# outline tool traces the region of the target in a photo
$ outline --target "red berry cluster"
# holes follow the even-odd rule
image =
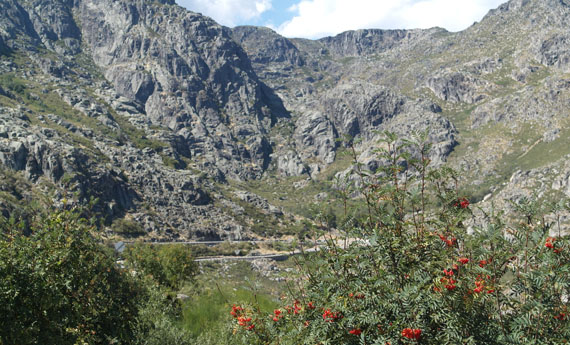
[[[338,319],[342,318],[342,316],[341,314],[337,312],[333,312],[329,309],[325,309],[323,314],[322,316],[324,321],[327,322],[333,322],[337,320]]]
[[[401,333],[403,337],[414,340],[419,340],[421,336],[422,331],[419,329],[404,328]]]
[[[482,268],[484,268],[486,265],[491,263],[492,261],[491,257],[490,259],[486,260],[480,260],[479,262],[479,266]]]
[[[476,293],[481,293],[482,291],[486,289],[489,294],[494,292],[495,291],[493,288],[485,287],[485,280],[480,276],[482,275],[478,275],[477,280],[476,278],[475,284],[476,288],[472,291]],[[490,279],[490,276],[486,276],[487,279]]]
[[[248,330],[252,330],[255,328],[255,324],[251,323],[252,319],[251,317],[246,318],[244,317],[238,317],[238,321],[239,325],[243,327]]]
[[[278,321],[283,317],[285,316],[283,315],[281,310],[279,309],[275,309],[274,312],[273,321],[277,322]]]
[[[556,240],[556,238],[550,237],[549,236],[546,240],[545,247],[553,250],[553,252],[557,254],[560,253],[560,249],[556,248],[555,247],[554,243]]]
[[[463,209],[467,208],[470,204],[470,203],[467,198],[463,197],[460,198],[459,197],[455,203],[454,202],[454,207]]]
[[[458,259],[458,263],[459,262],[464,265],[468,263],[470,260],[468,258],[462,257]]]
[[[445,288],[449,291],[451,291],[455,289],[456,287],[455,283],[457,282],[455,279],[451,278],[454,274],[453,270],[449,270],[445,269],[443,271],[445,275],[445,277],[441,278],[440,281],[441,283],[445,284]]]
[[[357,335],[357,336],[361,334],[363,332],[358,328],[354,329],[353,329],[349,331],[349,334],[356,335]]]
[[[297,300],[295,300],[294,303],[294,314],[299,314],[299,313],[302,309],[300,305],[300,302]]]
[[[303,308],[298,300],[294,300],[293,306],[288,305],[284,307],[285,311],[289,314],[299,315],[303,310]],[[285,316],[282,309],[275,309],[272,317],[273,321],[277,322],[278,321]],[[316,308],[313,302],[308,302],[306,308],[311,310]]]
[[[365,297],[365,295],[363,294],[355,294],[351,292],[348,296],[351,298],[358,299],[364,299]]]
[[[316,308],[313,303],[314,302],[308,302],[307,307],[307,308],[312,310]]]
[[[445,242],[448,247],[452,247],[453,246],[457,243],[457,239],[454,237],[449,238],[449,239],[445,236],[441,234],[438,234],[439,238],[444,242]]]
[[[449,292],[457,288],[457,280],[453,278],[455,277],[455,273],[459,271],[460,267],[456,264],[454,264],[451,269],[444,269],[443,272],[444,276],[439,280]],[[478,275],[475,281],[475,287],[473,290],[469,290],[469,293],[480,293],[484,291],[488,293],[492,293],[496,290],[490,286],[485,286],[485,278],[488,282],[491,278],[488,274],[486,277]],[[470,260],[464,257],[458,258],[458,262],[463,265],[468,264]],[[487,260],[482,260],[479,262],[479,266],[483,267],[492,261],[489,259]],[[438,286],[434,286],[433,290],[440,293],[442,289]]]
[[[241,306],[237,306],[234,304],[230,313],[234,319],[242,315],[244,310],[243,309]]]
[[[250,317],[246,317],[244,309],[240,306],[233,305],[231,310],[230,313],[234,319],[237,319],[239,325],[243,327],[244,329],[248,330],[252,330],[255,328],[255,324],[252,322],[252,318]]]
[[[299,314],[302,309],[298,300],[295,300],[292,308],[290,305],[285,306],[285,308],[289,314],[295,314],[295,315]]]

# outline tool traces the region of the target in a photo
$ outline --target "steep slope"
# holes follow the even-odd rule
[[[279,118],[287,117],[288,113],[273,92],[258,80],[245,53],[228,35],[228,31],[208,18],[187,11],[169,1],[38,1],[4,1],[0,34],[3,46],[0,104],[0,161],[5,169],[20,171],[25,178],[37,184],[47,184],[44,192],[57,203],[63,196],[81,201],[93,197],[100,198],[96,210],[110,221],[126,215],[130,225],[124,229],[114,226],[114,230],[138,233],[154,232],[153,237],[174,236],[211,238],[242,237],[242,227],[250,221],[243,215],[239,220],[216,200],[222,198],[214,184],[227,178],[244,179],[259,177],[268,164],[271,151],[267,133]],[[240,212],[240,206],[225,200],[232,207]]]
[[[150,123],[167,127],[184,138],[190,152],[221,170],[225,174],[238,178],[250,178],[259,176],[267,164],[271,150],[266,134],[278,117],[288,116],[286,111],[266,87],[258,81],[243,50],[231,40],[226,29],[202,16],[190,13],[177,6],[157,6],[144,2],[134,5],[130,2],[117,2],[105,4],[82,1],[76,12],[81,21],[83,38],[95,63],[101,67],[107,80],[111,82],[118,93],[141,104]]]
[[[482,21],[460,33],[449,33],[442,29],[418,30],[358,30],[314,41],[289,38],[287,45],[306,63],[301,67],[288,61],[277,62],[268,57],[263,58],[264,63],[254,63],[255,70],[265,83],[275,88],[293,114],[303,114],[306,109],[320,109],[324,120],[307,125],[304,115],[299,117],[296,128],[317,127],[323,122],[331,124],[331,133],[347,133],[364,139],[363,151],[374,143],[370,138],[373,129],[392,129],[405,135],[412,129],[430,129],[438,153],[431,159],[440,162],[448,158],[452,164],[461,169],[475,198],[481,198],[494,189],[498,189],[518,170],[538,168],[564,159],[570,151],[567,140],[569,93],[568,86],[568,60],[569,48],[567,34],[570,9],[567,1],[512,0],[489,13]],[[264,45],[267,39],[240,40],[249,55],[257,56],[268,51]],[[310,146],[297,142],[294,148],[301,156]],[[243,29],[235,28],[234,39],[241,39],[236,33]],[[326,163],[326,154],[319,157]]]
[[[424,130],[435,147],[429,157],[436,167],[446,162],[459,169],[471,200],[500,203],[503,198],[514,200],[535,191],[546,201],[570,194],[570,130],[568,117],[570,106],[570,3],[566,0],[510,0],[467,29],[454,34],[439,28],[424,30],[357,30],[318,40],[288,39],[267,28],[247,27],[226,28],[201,15],[183,9],[170,0],[5,0],[0,5],[0,172],[6,182],[0,186],[0,206],[5,216],[28,212],[24,206],[37,201],[58,206],[98,198],[95,208],[113,233],[129,236],[144,234],[148,238],[247,238],[302,231],[304,226],[293,213],[307,215],[313,204],[325,200],[333,209],[338,202],[329,180],[351,167],[339,138],[347,134],[357,139],[360,160],[373,170],[379,163],[374,156],[379,131],[391,130],[406,138]]]
[[[371,63],[370,55],[390,52],[428,40],[442,30],[385,31],[379,30],[363,30],[349,32],[315,41],[293,39],[288,40],[267,29],[246,28],[238,27],[233,30],[235,39],[243,45],[247,53],[253,57],[255,70],[265,83],[275,89],[293,115],[295,123],[294,140],[290,145],[282,145],[276,152],[278,172],[285,175],[308,173],[313,177],[334,160],[339,147],[336,140],[344,134],[363,139],[361,148],[374,147],[377,138],[374,132],[378,130],[392,130],[404,135],[429,129],[431,140],[436,146],[431,159],[438,164],[443,162],[456,144],[454,136],[456,131],[452,123],[440,115],[441,108],[431,101],[403,94],[388,83],[381,74],[390,67]],[[292,56],[296,59],[272,59],[271,52],[275,51],[276,42],[279,42],[279,56]],[[375,165],[368,151],[368,163]]]

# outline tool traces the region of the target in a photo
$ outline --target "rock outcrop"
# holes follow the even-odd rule
[[[348,31],[333,37],[327,37],[319,40],[327,49],[330,55],[342,57],[367,55],[376,54],[380,54],[388,50],[392,49],[403,41],[412,39],[417,31],[399,30],[365,30]]]
[[[84,203],[98,197],[96,208],[111,229],[122,216],[139,224],[149,238],[200,238],[217,239],[254,237],[253,229],[263,217],[276,227],[295,220],[277,186],[263,198],[247,189],[258,179],[297,188],[315,187],[320,180],[347,169],[348,162],[339,159],[345,134],[353,138],[359,152],[358,160],[373,170],[381,163],[374,155],[380,132],[391,131],[406,139],[425,132],[432,147],[429,157],[433,165],[451,164],[476,192],[473,199],[511,197],[517,187],[539,188],[545,198],[555,192],[568,195],[568,168],[561,163],[568,154],[570,35],[570,3],[566,0],[510,0],[461,33],[452,33],[438,27],[426,30],[358,30],[316,40],[284,38],[271,29],[247,26],[229,29],[202,15],[177,6],[174,0],[5,0],[0,2],[0,174],[24,187],[0,186],[10,196],[0,200],[3,216],[17,209],[17,204],[46,193],[52,204],[59,205],[65,197]],[[322,189],[309,188],[312,201],[325,199]]]
[[[247,48],[246,52],[253,63],[264,64],[274,62],[283,63],[287,63],[292,65],[302,67],[305,63],[302,54],[296,46],[288,39],[281,36],[271,29],[262,27],[244,26],[238,26],[232,30],[232,36],[235,41]]]

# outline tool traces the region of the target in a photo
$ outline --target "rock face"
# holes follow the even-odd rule
[[[279,216],[283,214],[281,210],[273,205],[269,204],[267,200],[253,193],[245,191],[235,191],[234,193],[237,197],[239,199],[253,205],[263,211],[264,213],[269,214],[277,215]]]
[[[358,30],[356,31],[350,31],[342,33],[334,37],[327,37],[319,40],[333,56],[339,56],[343,57],[350,56],[356,56],[378,54],[393,48],[399,44],[404,40],[409,39],[414,35],[414,31],[400,30]]]
[[[244,43],[248,47],[247,54],[253,63],[266,64],[271,62],[288,63],[295,66],[303,66],[305,63],[300,51],[291,41],[268,28],[248,26],[241,26],[232,29],[232,36],[235,41]]]
[[[0,19],[0,41],[5,50],[8,48],[22,48],[15,39],[17,37],[21,37],[32,42],[38,39],[38,37],[26,12],[16,0],[9,0],[0,2],[0,10],[3,15]]]
[[[302,160],[315,156],[326,163],[332,163],[335,159],[334,151],[336,147],[335,139],[339,136],[330,120],[321,112],[314,112],[304,115],[296,124],[297,128],[294,135],[296,146],[303,148],[301,155]]]
[[[285,152],[287,153],[282,154],[277,157],[277,166],[279,173],[285,176],[299,176],[305,174],[309,172],[307,167],[303,162],[296,152],[292,151]]]
[[[570,52],[569,48],[570,44],[570,36],[566,34],[558,34],[550,37],[543,41],[540,47],[538,54],[541,63],[547,66],[554,66],[560,68],[566,72],[570,71]]]
[[[45,177],[52,182],[58,182],[70,193],[75,192],[79,200],[86,201],[93,197],[105,201],[98,205],[97,211],[103,211],[110,217],[117,216],[126,210],[132,208],[137,195],[128,184],[123,174],[115,169],[103,169],[90,161],[89,156],[80,149],[65,142],[54,129],[44,128],[40,131],[35,131],[29,124],[29,119],[24,112],[0,107],[0,162],[4,168],[16,171],[21,171],[24,177],[32,182],[38,182]],[[114,205],[113,209],[106,207],[109,205]]]
[[[379,131],[393,131],[405,139],[424,132],[433,147],[429,157],[433,165],[452,164],[472,188],[479,189],[474,198],[490,195],[487,200],[511,195],[516,188],[540,184],[549,190],[568,195],[567,164],[569,128],[570,82],[567,76],[570,66],[570,3],[566,0],[512,0],[491,11],[482,21],[461,32],[451,33],[439,28],[424,30],[358,30],[316,40],[288,39],[267,28],[245,26],[231,29],[176,5],[174,0],[5,0],[0,2],[0,174],[22,188],[1,184],[1,190],[11,196],[0,200],[2,214],[16,211],[17,205],[46,192],[55,205],[72,194],[75,203],[98,197],[97,208],[111,230],[122,216],[137,222],[150,238],[249,238],[260,214],[276,224],[285,222],[289,215],[273,203],[280,201],[247,189],[253,179],[303,187],[346,168],[339,163],[340,139],[347,135],[358,141],[359,160],[372,169],[382,163],[375,158]],[[322,200],[324,194],[317,190],[311,200]],[[509,185],[500,182],[516,175]],[[237,199],[242,207],[227,199]]]
[[[73,18],[72,9],[73,1],[66,0],[54,1],[44,0],[38,0],[33,2],[33,7],[26,7],[27,13],[33,25],[34,30],[43,43],[48,49],[53,50],[61,54],[77,54],[80,49],[81,41],[80,43],[81,33]]]
[[[427,83],[427,85],[434,93],[437,97],[445,101],[458,102],[462,102],[472,104],[479,102],[485,98],[483,94],[477,94],[477,90],[483,87],[485,83],[461,73],[454,73],[450,75],[439,77],[430,78]]]
[[[30,51],[23,65],[13,64],[9,58],[1,71],[9,76],[6,92],[2,87],[2,96],[27,105],[17,109],[2,107],[2,141],[0,160],[4,168],[19,171],[33,183],[45,178],[57,188],[71,189],[80,201],[93,197],[100,197],[99,209],[111,220],[127,213],[155,237],[171,236],[219,238],[241,237],[239,222],[215,207],[200,172],[217,180],[258,178],[268,166],[272,149],[266,134],[277,120],[289,116],[279,98],[257,78],[243,49],[231,39],[229,30],[200,15],[189,12],[169,1],[37,1],[2,1],[1,50]],[[55,55],[45,57],[26,45],[31,47],[40,44]],[[42,101],[47,97],[56,99],[56,106],[48,106]]]
[[[258,80],[243,49],[231,39],[229,30],[220,26],[208,18],[187,11],[177,6],[165,5],[160,6],[144,1],[134,4],[128,1],[110,2],[81,1],[76,11],[81,19],[84,42],[89,45],[94,62],[101,67],[107,80],[111,82],[118,93],[141,104],[152,124],[168,127],[175,132],[185,131],[192,134],[187,143],[188,149],[204,156],[206,161],[233,178],[248,178],[259,177],[267,165],[271,151],[266,134],[277,118],[288,115],[282,105],[270,98],[272,92]],[[225,152],[231,152],[230,158]]]

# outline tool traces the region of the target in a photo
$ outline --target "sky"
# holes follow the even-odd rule
[[[450,31],[460,31],[481,20],[489,10],[497,7],[507,0],[176,0],[178,4],[190,10],[209,16],[221,24],[231,27],[239,25],[252,25],[269,27],[286,37],[318,38],[335,35],[344,31],[367,28],[388,29],[404,29],[442,27]]]

